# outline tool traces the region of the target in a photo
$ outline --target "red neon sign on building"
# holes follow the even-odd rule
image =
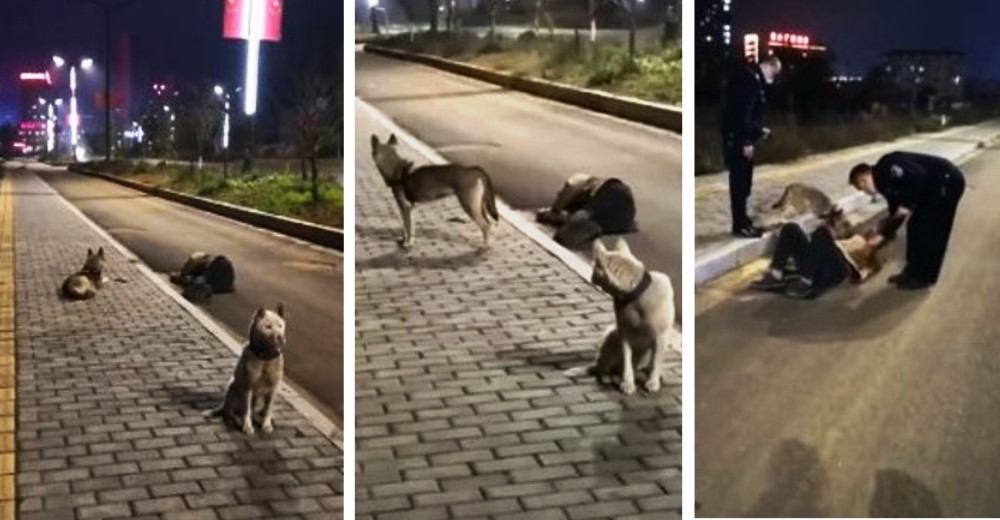
[[[775,47],[789,47],[802,49],[806,49],[810,48],[810,37],[806,35],[792,33],[778,32],[771,32],[770,34],[769,45]]]

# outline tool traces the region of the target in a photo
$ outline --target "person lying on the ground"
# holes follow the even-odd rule
[[[606,179],[584,174],[577,174],[572,176],[564,183],[551,207],[539,210],[535,216],[539,222],[560,227],[553,238],[562,245],[571,248],[578,248],[586,246],[599,236],[613,234],[624,234],[637,231],[635,202],[630,188],[621,180],[612,178]]]
[[[870,232],[865,235],[857,233],[842,239],[835,239],[830,226],[824,223],[808,236],[798,224],[786,224],[781,229],[769,269],[762,277],[751,284],[752,289],[782,293],[793,298],[808,299],[816,298],[824,292],[849,280],[855,283],[863,283],[883,267],[879,252],[880,245],[885,243],[877,232]]]

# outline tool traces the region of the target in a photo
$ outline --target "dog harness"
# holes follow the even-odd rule
[[[641,296],[650,286],[652,282],[652,278],[649,271],[645,271],[642,278],[635,288],[627,292],[612,296],[615,309],[619,310],[638,300]]]

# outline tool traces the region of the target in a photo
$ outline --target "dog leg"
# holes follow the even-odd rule
[[[666,332],[657,336],[654,346],[654,350],[651,361],[652,365],[649,374],[649,378],[646,383],[646,389],[650,392],[656,392],[660,390],[663,374],[662,372],[668,347],[668,340]]]
[[[263,432],[266,434],[272,433],[273,429],[272,407],[274,395],[274,391],[272,391],[263,396],[263,407],[261,427]]]
[[[403,223],[403,232],[402,237],[396,241],[400,246],[406,249],[412,246],[413,238],[411,213],[413,206],[410,202],[406,200],[405,195],[401,189],[394,189],[393,194],[400,212]]]
[[[252,389],[247,389],[243,397],[243,399],[245,406],[242,419],[242,430],[245,435],[254,435],[254,429],[251,418],[252,414],[253,397],[253,393]]]
[[[622,380],[620,384],[620,388],[623,393],[627,395],[631,395],[635,393],[636,387],[632,355],[632,349],[627,341],[622,341],[623,361],[624,366],[623,367]]]

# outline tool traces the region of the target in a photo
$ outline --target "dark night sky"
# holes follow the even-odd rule
[[[846,73],[863,73],[878,62],[885,50],[900,48],[947,48],[967,52],[970,75],[975,79],[1000,80],[1000,33],[997,28],[1000,17],[1000,2],[979,0],[791,0],[733,0],[734,37],[750,31],[785,30],[789,32],[802,31],[833,47],[837,55],[837,70]]]
[[[196,82],[203,81],[225,81],[237,85],[242,84],[245,45],[242,41],[222,40],[222,0],[137,0],[119,13],[113,24],[116,35],[115,48],[123,30],[131,36],[134,99],[140,97],[139,89],[156,81]],[[0,121],[10,116],[15,109],[17,73],[22,70],[40,70],[50,63],[52,55],[57,53],[68,59],[78,56],[93,57],[101,67],[104,61],[104,29],[102,12],[94,7],[75,0],[0,0]],[[342,78],[343,46],[343,4],[332,0],[285,0],[282,43],[262,43],[262,91],[282,75],[291,75],[307,69],[333,73]],[[102,78],[91,79],[95,88],[101,88]],[[266,92],[262,92],[261,104],[264,111]]]

